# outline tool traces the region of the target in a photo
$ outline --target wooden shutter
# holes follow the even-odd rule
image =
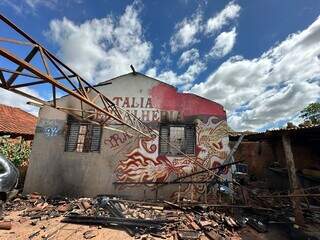
[[[167,125],[163,125],[161,126],[160,127],[160,131],[159,148],[159,154],[162,155],[167,154],[169,151],[169,146],[167,142],[169,141],[169,126]]]
[[[76,151],[77,144],[79,131],[80,127],[80,124],[74,123],[70,123],[68,129],[66,141],[65,151],[70,152]]]
[[[185,128],[185,153],[188,154],[194,154],[195,152],[195,139],[196,141],[195,132],[195,127],[192,125],[186,125]]]
[[[92,130],[91,137],[91,144],[90,151],[97,152],[95,151],[100,151],[101,135],[102,130],[101,126],[97,125],[92,125],[92,127],[91,132]]]

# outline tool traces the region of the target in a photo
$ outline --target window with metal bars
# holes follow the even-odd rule
[[[195,147],[196,141],[195,126],[192,124],[181,124],[177,125],[171,124],[161,124],[160,127],[159,151],[159,155],[164,155],[177,156],[182,155],[182,153],[186,154],[191,155],[195,154]],[[175,146],[173,147],[169,145]]]
[[[70,152],[99,152],[100,150],[100,146],[102,129],[101,126],[93,124],[88,123],[84,123],[73,120],[69,120],[68,123],[68,128],[66,140],[65,151]]]

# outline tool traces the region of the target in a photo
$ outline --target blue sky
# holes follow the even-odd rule
[[[288,121],[299,123],[298,112],[309,103],[319,100],[320,92],[320,62],[318,57],[320,53],[320,1],[316,0],[218,1],[165,0],[159,1],[135,1],[33,0],[3,0],[0,4],[0,11],[77,71],[93,84],[130,71],[130,63],[139,71],[174,85],[181,91],[192,92],[223,104],[227,110],[229,125],[236,130],[261,130],[282,126]],[[1,90],[0,102],[21,107],[34,113],[32,108],[24,104],[25,100]],[[4,36],[13,37],[2,23],[0,29]],[[46,95],[47,89],[33,90],[35,94]]]

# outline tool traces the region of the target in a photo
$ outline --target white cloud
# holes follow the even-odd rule
[[[156,73],[156,69],[154,68],[148,70],[146,74],[152,77],[154,77],[162,81],[167,83],[178,87],[182,90],[189,90],[192,85],[192,84],[199,74],[205,70],[206,68],[206,64],[198,60],[193,63],[193,64],[189,65],[187,69],[184,73],[180,74],[178,74],[171,70],[166,71],[162,71],[161,73],[157,75]]]
[[[11,106],[20,108],[36,116],[38,115],[38,110],[40,110],[36,107],[29,105],[26,104],[26,103],[31,100],[22,96],[6,90],[1,88],[0,89],[0,94],[1,98],[0,103],[3,104]],[[30,94],[31,95],[35,96],[40,98],[39,94],[35,91],[28,88],[22,88],[18,90],[20,90]]]
[[[199,59],[199,51],[197,49],[193,48],[191,49],[186,51],[182,53],[178,61],[178,66],[181,66],[179,67],[186,65],[186,64],[194,61],[198,59]]]
[[[155,67],[148,69],[145,74],[148,76],[153,77],[153,78],[156,77],[156,73],[157,71],[156,67]]]
[[[47,33],[47,36],[59,45],[59,54],[65,63],[73,68],[86,79],[92,82],[97,82],[108,79],[117,75],[127,73],[130,69],[129,67],[131,63],[137,71],[143,70],[151,57],[152,45],[150,42],[144,40],[143,32],[140,20],[138,16],[140,9],[140,3],[136,2],[131,5],[127,6],[124,13],[119,19],[115,19],[110,16],[100,19],[89,20],[79,25],[66,18],[59,20],[54,20],[50,22],[50,29]]]
[[[0,0],[0,5],[5,5],[11,8],[18,14],[37,14],[39,9],[42,7],[51,9],[52,10],[59,10],[67,6],[69,6],[73,4],[81,4],[83,0],[31,0]]]
[[[10,0],[2,0],[1,2],[0,0],[0,5],[5,5],[13,9],[16,13],[21,14],[23,9],[21,2],[20,4],[15,2],[16,1]]]
[[[182,49],[200,41],[197,38],[197,34],[201,31],[201,27],[202,13],[198,10],[196,13],[191,16],[191,18],[185,18],[180,22],[176,24],[175,28],[175,32],[173,36],[171,37],[170,42],[171,50],[172,52],[176,52],[177,50]]]
[[[198,35],[201,33],[210,34],[210,35],[219,31],[225,26],[229,24],[232,21],[239,17],[241,7],[232,1],[226,5],[224,9],[211,18],[210,18],[203,24],[203,19],[202,12],[198,9],[190,18],[186,17],[180,22],[175,25],[174,33],[170,39],[171,52],[174,53],[179,50],[186,48],[196,43],[200,42]]]
[[[50,8],[54,8],[58,2],[58,0],[25,0],[26,4],[33,9],[34,9],[40,6],[44,6]]]
[[[192,87],[191,91],[198,94],[217,101],[225,106],[227,110],[231,127],[237,130],[243,130],[248,129],[253,130],[263,128],[272,123],[274,124],[280,121],[291,121],[297,113],[310,103],[319,99],[320,93],[320,62],[319,58],[320,52],[320,17],[316,21],[303,31],[292,34],[279,44],[273,47],[259,57],[254,59],[246,59],[240,56],[233,57],[226,61],[203,82]]]
[[[234,27],[231,31],[227,32],[223,32],[219,34],[215,40],[214,46],[212,48],[208,54],[208,56],[213,57],[223,57],[229,53],[230,53],[234,46],[235,45],[237,33],[236,32],[236,28]]]
[[[224,9],[213,17],[208,19],[206,25],[205,32],[208,34],[212,34],[222,29],[222,27],[228,24],[229,24],[229,22],[239,17],[241,7],[233,1],[226,5],[226,7]]]

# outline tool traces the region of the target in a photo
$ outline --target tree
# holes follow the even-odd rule
[[[301,113],[300,117],[306,120],[310,120],[313,124],[320,124],[320,102],[315,102],[317,103],[312,103],[310,104],[306,107],[299,113]]]

